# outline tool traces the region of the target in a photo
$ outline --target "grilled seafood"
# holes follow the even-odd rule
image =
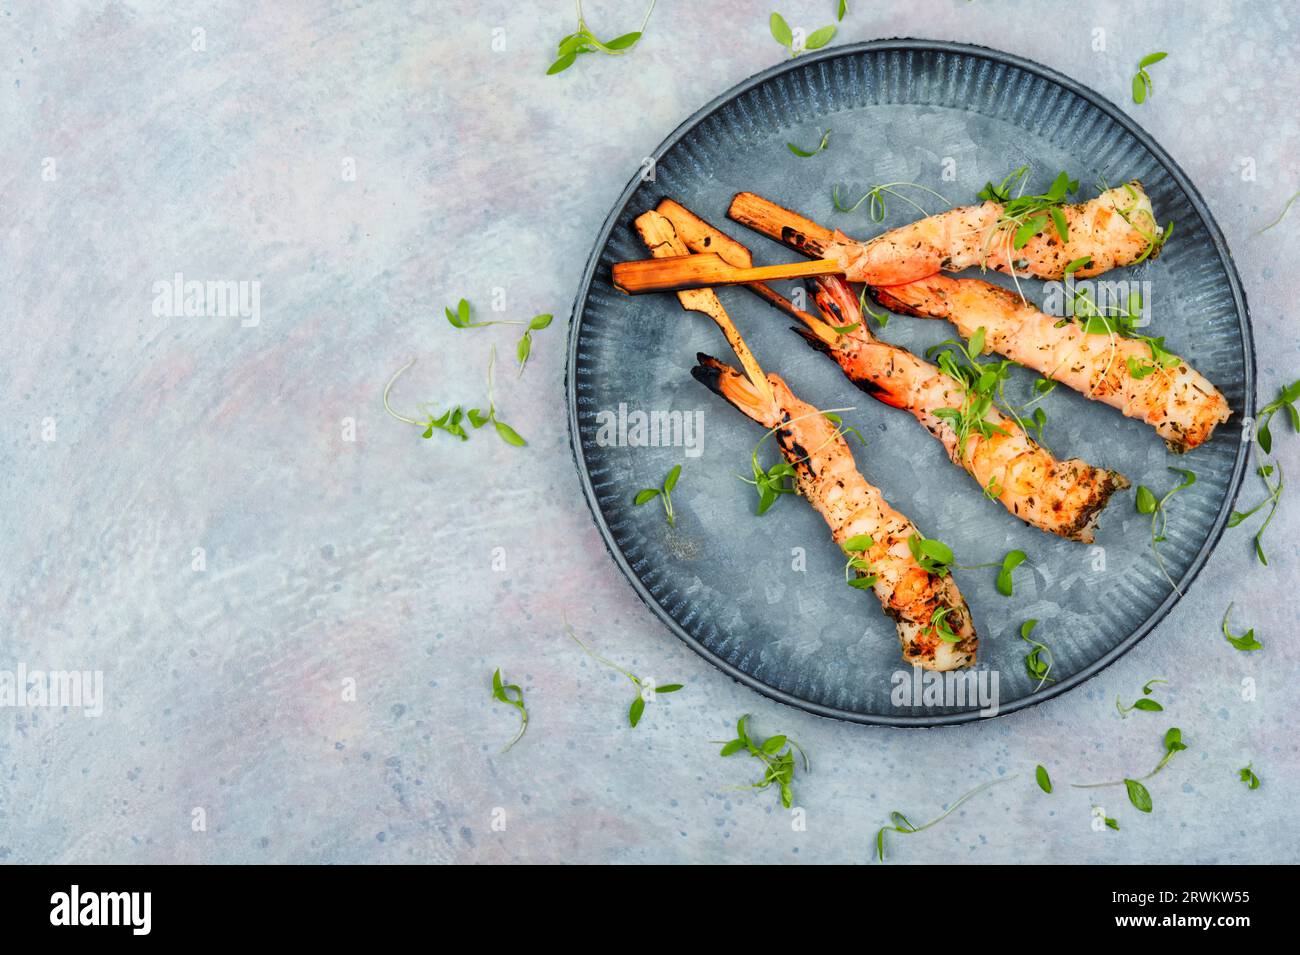
[[[1081,279],[1155,255],[1163,238],[1148,198],[1137,180],[1105,191],[1090,201],[1058,207],[1067,224],[1068,241],[1063,242],[1051,223],[1019,249],[1014,248],[1012,230],[1004,226],[1002,205],[993,201],[952,209],[892,230],[866,242],[855,241],[839,230],[831,232],[749,192],[736,195],[728,215],[771,236],[773,222],[780,222],[775,236],[810,255],[838,259],[848,280],[882,287],[912,282],[943,271],[954,272],[975,266],[1044,279],[1061,280],[1068,264],[1081,259],[1091,260],[1073,273]]]
[[[1171,451],[1181,454],[1206,442],[1217,425],[1227,420],[1232,412],[1223,396],[1206,378],[1180,359],[1175,365],[1153,361],[1152,350],[1144,341],[1103,334],[1091,334],[1074,323],[1057,326],[1059,320],[1038,311],[1013,292],[976,279],[957,279],[936,275],[915,282],[872,291],[873,298],[885,307],[901,313],[951,321],[965,340],[984,328],[984,350],[1001,354],[1079,392],[1153,426]]]
[[[988,403],[982,415],[967,404],[976,400],[963,383],[902,348],[879,341],[866,329],[857,301],[846,282],[836,275],[816,279],[815,297],[819,308],[833,326],[854,326],[842,335],[837,348],[799,328],[795,328],[812,346],[832,357],[859,388],[886,404],[907,410],[942,442],[951,460],[966,470],[985,490],[986,496],[998,499],[1010,512],[1033,526],[1072,540],[1092,542],[1097,519],[1113,493],[1130,485],[1119,472],[1094,467],[1079,459],[1059,461],[1024,433],[1020,425]],[[979,425],[960,434],[949,409],[961,409]]]
[[[782,455],[795,468],[798,491],[823,515],[838,545],[869,535],[872,545],[861,554],[875,579],[872,588],[887,614],[895,619],[904,660],[929,670],[952,670],[974,664],[978,640],[969,611],[951,575],[940,576],[924,569],[913,555],[908,541],[919,533],[913,524],[884,500],[882,493],[859,474],[847,443],[833,423],[814,408],[797,399],[779,376],[767,375],[774,397],[768,402],[742,373],[713,358],[699,353],[692,375],[760,425],[773,431]]]

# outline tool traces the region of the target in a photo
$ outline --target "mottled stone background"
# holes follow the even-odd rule
[[[575,25],[569,3],[155,2],[0,4],[0,303],[4,320],[0,460],[0,667],[102,669],[107,689],[103,717],[41,707],[0,710],[0,861],[15,862],[864,862],[890,809],[922,821],[977,782],[1018,774],[928,832],[895,841],[897,862],[1300,862],[1288,792],[1300,779],[1294,733],[1299,502],[1286,500],[1270,532],[1271,567],[1252,562],[1249,530],[1231,529],[1188,596],[1148,639],[1101,676],[1055,702],[990,722],[933,731],[892,731],[832,723],[767,701],[726,678],[666,634],[615,570],[591,522],[570,458],[563,405],[564,327],[590,243],[618,193],[663,136],[703,103],[783,55],[768,33],[768,4],[661,0],[641,45],[624,58],[588,56],[562,77],[544,76],[555,42]],[[908,35],[980,43],[1036,59],[1127,105],[1197,183],[1230,242],[1252,305],[1263,401],[1300,373],[1293,319],[1300,212],[1258,237],[1300,185],[1296,13],[1286,4],[856,2],[835,42]],[[514,329],[454,332],[440,310],[463,295],[486,309],[494,288],[505,289],[508,318],[555,312],[522,379],[502,368],[496,402],[530,447],[515,450],[486,435],[429,441],[383,414],[379,393],[395,367],[419,359],[395,393],[403,404],[478,400],[490,341],[510,360]],[[753,779],[755,765],[716,752],[742,711],[760,733],[789,732],[812,753],[813,769],[795,788],[808,828],[796,833],[772,793],[728,791]],[[1151,786],[1156,812],[1141,817],[1116,789],[1101,791],[1122,832],[1091,831],[1088,792],[1034,788],[1033,765],[1047,762],[1059,781],[1112,779],[1154,766],[1165,726],[1179,724],[1190,745]],[[155,317],[152,286],[174,276],[261,282],[261,319]],[[560,632],[562,612],[610,657],[688,688],[655,704],[635,732],[623,724],[630,686],[584,657]],[[488,696],[494,666],[525,687],[533,722],[523,743],[501,756],[515,716]],[[1112,702],[1159,674],[1168,713],[1119,719]],[[636,28],[639,2],[589,3],[589,24],[604,37]],[[1251,656],[1230,650],[1217,631],[1227,601],[1267,646]],[[1134,107],[1127,92],[1137,58],[1166,49],[1149,103]],[[833,21],[834,0],[781,3],[788,20],[810,29]],[[1280,459],[1300,475],[1300,441],[1281,433]],[[1249,793],[1235,775],[1250,760],[1265,783]]]

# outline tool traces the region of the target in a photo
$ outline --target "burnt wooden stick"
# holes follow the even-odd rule
[[[753,193],[741,192],[734,197],[728,212],[730,218],[762,234],[779,241],[810,257],[821,259],[834,244],[835,236],[832,231],[794,212]]]
[[[713,291],[708,288],[677,290],[677,296],[684,309],[705,313],[719,326],[740,362],[747,376],[761,394],[771,403],[775,400],[771,387],[764,373]],[[680,257],[686,255],[687,249],[682,239],[677,234],[671,221],[656,211],[650,209],[635,220],[635,227],[654,257]]]
[[[612,267],[612,278],[614,286],[629,295],[663,291],[671,291],[843,273],[843,268],[837,260],[827,259],[760,267],[736,268],[714,253],[670,256],[658,259],[639,260],[617,263]]]
[[[663,199],[656,210],[671,222],[677,234],[689,249],[696,252],[714,251],[727,262],[737,267],[752,267],[752,256],[747,248],[672,199]],[[744,286],[773,306],[802,323],[827,345],[837,346],[840,336],[827,323],[794,305],[790,300],[765,283],[757,282]]]

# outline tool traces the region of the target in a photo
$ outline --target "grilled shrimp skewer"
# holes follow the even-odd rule
[[[983,419],[1003,433],[967,434],[964,444],[950,422],[933,413],[940,408],[962,408],[968,398],[963,384],[911,353],[873,338],[862,319],[857,301],[842,278],[826,276],[812,288],[825,322],[795,308],[783,299],[780,308],[800,320],[808,330],[796,329],[815,347],[834,358],[858,386],[884,403],[910,411],[945,447],[951,459],[970,473],[992,497],[992,490],[1007,509],[1032,525],[1067,538],[1091,542],[1097,518],[1113,492],[1129,485],[1122,475],[1075,460],[1059,462],[1027,436],[1016,422],[990,407]],[[691,249],[717,251],[728,262],[744,268],[751,264],[745,247],[668,199],[658,207]],[[785,211],[783,238],[812,233],[821,227]],[[780,295],[768,289],[759,294],[770,302]],[[840,335],[831,327],[857,326]]]
[[[736,194],[728,214],[735,220],[795,246],[808,255],[839,260],[847,280],[886,287],[918,280],[942,271],[956,272],[976,265],[1018,275],[1060,280],[1070,262],[1089,257],[1090,263],[1074,272],[1079,279],[1134,263],[1158,251],[1162,233],[1155,221],[1150,202],[1138,181],[1107,190],[1088,202],[1059,206],[1067,224],[1068,241],[1062,242],[1053,224],[1049,224],[1022,247],[1015,250],[1012,233],[1000,220],[1004,206],[991,200],[975,206],[958,207],[890,231],[862,243],[837,230],[832,232],[750,192]]]
[[[1231,412],[1221,392],[1184,361],[1168,368],[1153,360],[1147,343],[1114,335],[1094,335],[1071,323],[1057,328],[1059,320],[1039,312],[1015,294],[979,279],[949,277],[936,274],[903,284],[872,288],[874,298],[883,306],[902,313],[949,320],[967,340],[981,327],[985,329],[985,352],[993,351],[1062,383],[1091,399],[1101,401],[1153,426],[1170,450],[1180,454],[1203,444]],[[828,255],[835,234],[814,222],[752,194],[741,193],[733,202],[732,217],[811,256]],[[1128,364],[1131,357],[1139,368],[1137,375]],[[1096,267],[1073,274],[1097,274]]]
[[[745,375],[703,354],[692,374],[754,420],[773,430],[782,454],[795,470],[798,489],[824,515],[840,547],[855,536],[870,535],[872,543],[867,551],[853,553],[871,566],[869,573],[876,579],[871,588],[895,622],[905,661],[928,669],[950,670],[974,664],[978,641],[967,605],[951,576],[938,576],[920,567],[907,542],[918,533],[910,521],[886,504],[880,491],[866,481],[856,469],[851,453],[839,430],[817,410],[797,399],[778,376],[764,374],[712,290],[702,289],[677,293],[684,308],[706,313],[719,325],[745,367]],[[685,253],[687,243],[729,244],[724,255],[747,257],[749,252],[668,199],[655,211],[647,211],[635,221],[639,234],[656,257]],[[770,287],[754,289],[767,300],[789,312],[832,341],[839,337],[818,319],[797,309]]]
[[[1171,451],[1180,454],[1200,446],[1231,413],[1226,400],[1211,382],[1181,359],[1168,367],[1155,360],[1146,342],[1116,335],[1091,334],[1073,322],[1057,327],[1059,320],[1036,310],[1013,292],[985,282],[936,275],[912,283],[873,290],[873,298],[885,307],[901,313],[950,320],[963,338],[970,339],[982,327],[985,333],[984,349],[1002,355],[1132,417],[1152,425]],[[1136,375],[1129,361],[1139,369]]]
[[[937,576],[921,567],[909,549],[909,539],[919,533],[913,524],[885,501],[880,491],[863,478],[839,429],[819,411],[796,398],[782,379],[772,373],[766,376],[774,396],[770,402],[762,397],[753,383],[735,369],[701,353],[691,374],[749,417],[774,433],[782,455],[795,468],[798,491],[822,514],[840,547],[854,537],[869,536],[873,544],[862,555],[876,580],[872,588],[887,614],[895,619],[904,660],[929,670],[951,670],[974,664],[978,641],[968,608],[951,575]]]
[[[834,326],[856,325],[834,347],[796,328],[814,347],[832,357],[859,388],[886,404],[907,410],[942,442],[952,462],[964,468],[984,489],[986,496],[995,497],[1012,513],[1033,526],[1069,539],[1091,543],[1097,519],[1113,493],[1130,485],[1120,473],[1095,467],[1080,459],[1059,461],[1024,433],[1019,424],[990,405],[982,418],[991,428],[968,430],[963,439],[951,420],[935,413],[942,409],[965,410],[968,402],[975,400],[964,384],[908,351],[874,338],[863,323],[856,298],[845,281],[836,276],[818,278],[815,294],[818,307]]]

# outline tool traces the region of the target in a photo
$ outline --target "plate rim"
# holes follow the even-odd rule
[[[1102,672],[1151,633],[1183,598],[1218,545],[1241,489],[1252,442],[1239,442],[1224,501],[1205,540],[1174,589],[1124,640],[1069,678],[1000,707],[994,716],[981,716],[978,710],[921,716],[887,716],[860,713],[803,699],[769,684],[731,664],[692,636],[654,599],[617,546],[595,496],[587,463],[580,452],[576,394],[576,364],[579,326],[601,255],[615,226],[643,179],[637,172],[625,186],[602,225],[585,266],[570,316],[565,366],[565,396],[571,452],[587,505],[607,551],[638,597],[671,632],[704,659],[736,681],[770,699],[822,717],[857,724],[905,728],[948,726],[993,719],[1036,706],[1067,693]],[[1035,61],[982,45],[904,37],[863,41],[825,49],[780,62],[748,77],[707,102],[682,121],[649,155],[655,162],[721,107],[777,76],[827,60],[864,53],[896,50],[946,52],[1003,63],[1040,76],[1084,99],[1130,133],[1172,177],[1207,227],[1207,233],[1224,266],[1237,314],[1244,355],[1243,407],[1238,420],[1255,417],[1256,357],[1248,302],[1230,248],[1209,207],[1189,177],[1154,137],[1110,100],[1068,76]]]

